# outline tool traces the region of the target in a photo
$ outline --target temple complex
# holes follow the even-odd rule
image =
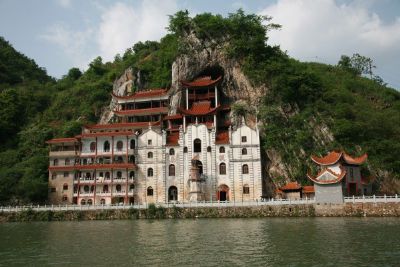
[[[323,157],[311,156],[312,161],[319,165],[320,170],[316,176],[314,176],[309,173],[307,176],[314,184],[316,201],[323,203],[343,203],[343,196],[349,196],[366,194],[370,193],[370,186],[361,175],[360,165],[361,165],[367,160],[367,153],[359,157],[352,157],[344,152],[338,151],[333,151]]]
[[[81,134],[72,138],[58,138],[47,141],[50,147],[49,186],[49,201],[55,204],[115,204],[214,201],[241,201],[260,200],[262,193],[260,147],[259,132],[257,126],[249,127],[243,119],[239,124],[232,125],[230,118],[231,111],[220,89],[221,77],[201,77],[192,81],[181,81],[181,103],[175,112],[170,106],[171,95],[167,89],[157,89],[136,92],[129,95],[111,94],[115,105],[113,119],[107,124],[86,125]]]

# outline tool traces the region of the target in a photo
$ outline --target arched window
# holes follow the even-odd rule
[[[70,165],[70,160],[71,159],[67,158],[65,160],[65,165]]]
[[[242,155],[247,155],[247,150],[248,149],[244,148],[242,150]]]
[[[249,185],[245,184],[244,186],[243,184],[243,194],[249,194],[250,192],[250,190]]]
[[[153,157],[153,152],[149,152],[148,154],[147,152],[147,158],[152,159]]]
[[[84,192],[87,193],[89,192],[89,187],[90,186],[86,185],[84,187]]]
[[[183,151],[184,153],[188,153],[188,148],[186,147],[184,147]]]
[[[172,147],[169,151],[169,155],[175,155],[175,151]]]
[[[131,155],[130,157],[129,155],[129,163],[135,163],[135,156]]]
[[[85,159],[87,158],[83,159],[83,165],[87,165],[87,159]]]
[[[68,184],[64,183],[63,186],[63,190],[68,190]]]
[[[201,140],[197,138],[197,139],[194,140],[193,145],[193,152],[197,153],[201,152]]]
[[[81,205],[85,205],[86,203],[85,199],[82,199],[81,201]]]
[[[68,198],[65,194],[62,198],[63,203],[64,202],[68,201]]]
[[[175,176],[175,165],[171,164],[169,166],[169,176]]]
[[[135,172],[134,171],[130,171],[129,176],[132,180],[135,176]]]
[[[121,188],[122,188],[120,184],[117,184],[116,186],[116,190],[117,192],[121,192]]]
[[[57,175],[56,173],[52,173],[52,180],[56,179]]]
[[[223,146],[219,148],[219,153],[225,153],[225,146],[224,148]]]
[[[136,140],[132,139],[130,141],[130,149],[134,149],[135,147],[135,141]]]
[[[101,205],[105,205],[106,203],[105,199],[101,199],[100,202]]]
[[[120,156],[119,155],[116,159],[116,162],[119,163],[123,163],[123,158]]]
[[[135,189],[135,185],[133,184],[132,183],[129,187],[129,190],[132,191]]]
[[[168,200],[171,201],[177,201],[178,199],[178,191],[176,186],[171,186],[168,191]]]
[[[150,185],[147,189],[147,196],[153,196],[153,189]]]
[[[123,142],[122,141],[118,141],[116,145],[117,149],[117,151],[122,151],[123,147]]]
[[[91,142],[90,145],[90,150],[91,152],[95,152],[96,148],[96,143],[95,142]]]
[[[147,176],[150,177],[154,176],[153,175],[153,169],[152,168],[148,168],[147,172]]]
[[[109,141],[105,141],[103,147],[103,151],[105,152],[109,152],[110,150],[110,145]]]
[[[58,166],[58,159],[54,159],[53,162],[53,166]]]
[[[93,200],[92,199],[88,199],[87,202],[88,205],[92,205],[93,204]]]
[[[108,193],[109,189],[108,185],[103,185],[103,193]]]
[[[110,179],[110,172],[106,172],[105,175],[105,179]]]
[[[212,150],[211,146],[208,146],[207,148],[207,152],[211,152]]]
[[[91,177],[91,173],[87,172],[85,175],[85,179],[86,178],[90,179]]]
[[[122,173],[123,172],[119,171],[117,173],[117,178],[120,179],[122,178]]]
[[[222,175],[226,175],[226,164],[224,163],[220,163],[219,168],[219,174]]]
[[[249,169],[247,164],[244,164],[242,167],[242,174],[248,174],[249,173]]]
[[[104,173],[102,172],[100,172],[99,175],[99,177],[104,177]]]

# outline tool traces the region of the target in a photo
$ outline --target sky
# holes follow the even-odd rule
[[[51,76],[59,78],[66,74],[70,68],[75,67],[85,70],[90,62],[99,55],[103,58],[103,62],[112,60],[117,53],[123,54],[125,50],[138,41],[158,40],[167,33],[168,16],[186,8],[191,15],[208,12],[225,16],[241,8],[250,13],[273,16],[272,22],[282,24],[282,30],[269,32],[269,44],[278,45],[291,56],[302,61],[310,61],[336,64],[342,55],[350,55],[357,53],[372,58],[376,67],[375,72],[392,87],[400,89],[400,0],[254,0],[250,1],[236,0],[116,0],[0,0],[0,35],[10,42],[17,50],[36,61],[38,65],[45,68]]]

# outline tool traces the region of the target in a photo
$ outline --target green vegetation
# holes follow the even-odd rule
[[[0,204],[44,203],[47,197],[48,153],[45,141],[54,137],[74,136],[80,132],[82,125],[97,122],[102,110],[109,102],[112,83],[127,67],[132,67],[134,73],[140,72],[142,88],[169,87],[171,83],[171,66],[178,54],[191,53],[185,39],[193,33],[205,45],[220,49],[233,59],[239,62],[246,75],[255,86],[263,84],[270,88],[269,92],[261,102],[258,117],[264,124],[264,134],[262,142],[265,149],[275,149],[281,153],[286,164],[290,167],[293,178],[305,183],[305,173],[310,166],[309,155],[313,153],[323,153],[331,149],[343,149],[353,154],[369,153],[369,174],[377,175],[379,183],[384,183],[376,173],[380,170],[388,171],[390,177],[400,178],[400,162],[396,152],[400,150],[400,92],[387,88],[382,81],[372,73],[373,63],[370,59],[356,54],[351,57],[343,55],[337,66],[314,63],[304,63],[288,57],[278,46],[267,45],[269,31],[281,27],[271,23],[271,18],[245,13],[241,10],[226,17],[204,13],[191,18],[187,11],[181,11],[170,17],[169,33],[158,42],[149,41],[136,43],[122,55],[116,55],[112,62],[103,62],[101,57],[94,59],[84,73],[74,67],[63,77],[56,81],[47,75],[45,70],[38,67],[34,61],[14,50],[8,42],[0,37]],[[334,141],[324,140],[316,129],[321,126],[325,126],[333,133]],[[248,112],[246,107],[238,105],[235,109],[238,114]],[[161,216],[162,211],[155,210],[154,216]]]

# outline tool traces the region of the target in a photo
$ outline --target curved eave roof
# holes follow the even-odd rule
[[[113,129],[128,128],[144,128],[149,126],[155,126],[160,125],[160,121],[156,121],[158,122],[142,122],[122,123],[103,124],[87,125],[86,124],[85,128],[92,130]]]
[[[354,158],[345,153],[343,153],[343,157],[346,163],[348,164],[355,165],[359,165],[363,164],[366,160],[368,156],[369,155],[365,154],[359,157],[356,157]]]
[[[222,78],[222,76],[219,76],[219,77],[214,80],[213,80],[210,78],[203,78],[197,79],[191,82],[185,81],[181,81],[181,84],[185,87],[195,88],[196,87],[205,87],[212,86],[218,83]]]
[[[341,168],[341,172],[342,173],[338,174],[334,172],[329,169],[326,169],[320,172],[317,176],[318,177],[313,177],[312,175],[308,174],[307,175],[310,180],[317,184],[335,184],[341,182],[343,178],[344,178],[346,174],[346,170],[343,168]],[[327,174],[329,175],[333,178],[329,180],[320,180],[320,177]]]
[[[342,156],[342,154],[344,153],[340,152],[333,151],[324,157],[319,157],[312,155],[311,158],[314,162],[320,165],[332,165],[338,162]]]
[[[118,100],[128,100],[132,99],[132,100],[136,99],[149,98],[157,98],[169,95],[167,89],[152,89],[154,90],[143,91],[137,92],[131,95],[121,96],[116,95],[114,92],[111,93],[112,97]]]
[[[213,113],[217,110],[219,109],[220,105],[218,105],[218,106],[214,108],[204,109],[199,108],[195,110],[188,110],[179,108],[179,111],[184,114],[187,115],[195,116],[202,115],[208,115]]]
[[[122,132],[104,132],[90,133],[86,133],[76,136],[78,138],[89,138],[103,136],[128,136],[133,135],[133,132],[131,131],[126,131]]]

